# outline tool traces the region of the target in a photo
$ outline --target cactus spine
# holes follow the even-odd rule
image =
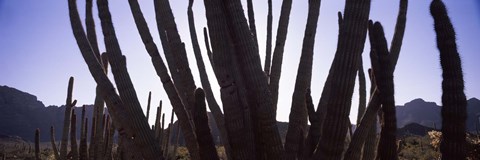
[[[457,50],[455,32],[444,4],[441,0],[433,0],[430,6],[430,11],[434,21],[435,33],[436,31],[437,46],[440,52],[440,61],[443,73],[442,74],[443,81],[442,82],[442,108],[441,112],[442,116],[442,140],[440,146],[440,150],[442,154],[442,159],[466,159],[466,142],[465,123],[467,115],[466,114],[466,97],[464,91],[464,82],[460,56]]]

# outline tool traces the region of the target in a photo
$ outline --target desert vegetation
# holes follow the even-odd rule
[[[272,46],[272,1],[268,0],[266,55],[264,65],[260,62],[258,35],[256,29],[252,0],[247,0],[247,12],[243,11],[241,0],[204,0],[205,14],[208,24],[203,28],[205,51],[209,63],[204,63],[197,34],[192,6],[195,1],[191,0],[187,9],[190,37],[197,66],[189,65],[185,46],[178,32],[176,23],[168,0],[154,0],[155,16],[161,43],[161,51],[153,39],[137,0],[128,0],[136,27],[161,83],[167,95],[179,124],[177,128],[173,127],[173,113],[167,126],[161,104],[157,110],[155,124],[151,127],[147,120],[151,106],[150,99],[145,116],[127,69],[127,60],[120,49],[108,5],[116,1],[96,0],[106,51],[102,53],[99,48],[92,11],[93,0],[86,0],[86,22],[81,21],[75,0],[68,0],[69,15],[73,34],[87,66],[97,85],[92,127],[87,125],[84,113],[79,117],[72,111],[76,103],[73,96],[73,76],[69,81],[62,137],[60,145],[52,138],[51,143],[53,159],[177,159],[182,157],[194,160],[236,159],[289,159],[332,159],[380,159],[389,160],[402,159],[407,155],[405,150],[412,150],[412,143],[421,144],[421,148],[433,150],[428,158],[455,159],[465,159],[470,156],[471,144],[479,144],[467,138],[465,130],[466,110],[466,101],[461,63],[455,40],[455,33],[442,0],[432,0],[430,11],[433,18],[443,75],[442,90],[442,138],[423,140],[401,139],[396,136],[396,124],[394,85],[394,72],[400,54],[407,21],[408,0],[399,0],[399,10],[391,45],[387,44],[382,24],[369,19],[371,0],[346,0],[344,12],[338,12],[339,33],[336,52],[320,98],[317,102],[310,96],[312,69],[316,31],[320,9],[321,0],[309,0],[308,15],[292,100],[288,129],[283,143],[278,130],[276,115],[282,64],[292,0],[283,0],[275,42]],[[357,127],[353,133],[348,117],[351,109],[355,82],[358,75],[360,99]],[[208,123],[207,105],[212,113],[220,133],[221,147],[215,145]],[[211,65],[221,92],[220,101],[214,98],[205,64]],[[367,34],[369,38],[371,67],[365,75],[362,60]],[[195,86],[191,68],[199,69],[201,86]],[[37,142],[35,146],[35,159],[45,159]],[[177,146],[180,129],[185,141],[185,148]],[[366,74],[371,85],[370,95],[367,99]],[[81,129],[80,140],[77,144],[76,129]],[[107,77],[109,66],[112,73],[113,81]],[[76,126],[77,117],[82,120],[81,126]],[[91,132],[90,143],[87,143],[87,132]],[[439,142],[430,145],[427,141]],[[377,122],[381,127],[377,132]],[[113,137],[118,132],[118,139]],[[38,129],[35,134],[41,134]]]

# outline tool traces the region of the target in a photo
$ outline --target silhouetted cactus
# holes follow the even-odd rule
[[[35,159],[37,160],[41,160],[40,157],[40,149],[39,145],[40,145],[39,143],[40,129],[37,128],[35,132]]]
[[[279,84],[281,73],[281,69],[283,58],[285,43],[286,41],[289,22],[290,12],[291,12],[292,0],[283,0],[281,10],[277,31],[276,37],[276,41],[272,59],[272,64],[268,78],[269,87],[272,97],[272,101],[275,111],[277,108],[278,96],[278,92]]]
[[[255,21],[254,11],[253,4],[252,0],[247,0],[247,10],[248,14],[249,26],[251,33],[253,40],[254,38],[255,46],[257,49],[258,51],[258,44],[256,28]]]
[[[221,88],[220,90],[225,120],[225,126],[227,130],[230,145],[232,149],[232,153],[231,157],[235,157],[237,159],[255,159],[255,143],[254,139],[251,112],[246,100],[243,78],[240,73],[238,64],[232,47],[233,43],[229,36],[229,28],[226,24],[227,18],[224,12],[223,2],[218,0],[213,0],[211,1],[204,1],[208,27],[209,31],[210,29],[209,35],[213,52],[211,56],[213,60],[214,69],[218,84]]]
[[[60,160],[60,158],[59,154],[55,140],[55,135],[54,126],[51,126],[50,129],[50,137],[53,153],[53,154],[55,158],[55,160]]]
[[[200,154],[200,159],[205,160],[219,160],[213,139],[210,130],[206,108],[205,99],[205,95],[203,91],[203,89],[199,88],[195,90],[195,108],[193,108],[193,112],[192,113],[196,128],[196,133],[198,141]]]
[[[178,32],[172,11],[170,7],[169,0],[154,0],[155,11],[157,20],[158,30],[160,34],[165,34],[165,36],[160,35],[163,48],[167,47],[169,51],[164,53],[171,73],[180,97],[184,105],[187,112],[188,117],[191,118],[190,113],[193,106],[194,97],[193,93],[196,88],[192,74],[189,65],[185,49],[185,45],[182,41]],[[190,146],[191,150],[188,151],[193,152],[197,152],[198,149],[192,148],[191,144]],[[197,154],[198,153],[193,153],[192,157]],[[193,123],[190,118],[190,123]]]
[[[304,144],[305,136],[307,132],[307,125],[308,121],[307,118],[308,114],[307,107],[305,101],[305,94],[310,87],[312,74],[312,70],[315,38],[320,8],[320,0],[309,0],[309,8],[307,22],[305,31],[304,35],[303,44],[297,75],[295,83],[295,87],[292,98],[292,102],[287,133],[285,143],[286,159],[294,160],[301,157],[301,151],[305,147],[301,145]]]
[[[80,143],[79,152],[79,156],[80,160],[87,160],[89,158],[88,153],[87,135],[88,131],[88,118],[82,118],[82,125]],[[85,106],[84,105],[82,112],[82,117],[84,117]]]
[[[189,118],[189,113],[185,109],[186,106],[181,102],[186,102],[181,95],[184,92],[178,88],[173,84],[167,69],[162,59],[159,54],[157,47],[153,41],[147,25],[139,6],[137,1],[131,0],[133,1],[129,1],[130,5],[135,21],[138,30],[147,51],[151,58],[154,67],[157,74],[160,78],[166,92],[174,109],[177,116],[182,127],[185,132],[183,132],[186,140],[187,147],[190,153],[193,157],[198,155],[198,145],[193,131],[193,127]],[[168,6],[164,6],[166,2],[155,0],[154,2],[156,10],[157,18],[157,24],[160,32],[160,36],[167,61],[171,62],[168,57],[171,56],[169,44],[167,42],[165,32],[163,25],[159,19],[163,14],[158,12],[165,12],[169,9],[159,7],[170,7]],[[171,71],[173,77],[178,76],[174,67],[170,66],[173,62],[169,64]],[[189,73],[183,73],[187,78]],[[185,84],[178,83],[178,85],[183,85]],[[167,18],[163,17],[164,21]],[[188,70],[181,70],[186,72]],[[173,22],[173,16],[171,17]],[[177,88],[179,90],[177,93]],[[184,103],[187,105],[189,103]],[[191,92],[193,92],[194,88]]]
[[[266,47],[266,51],[264,67],[264,71],[267,76],[267,79],[271,78],[270,77],[271,62],[272,46],[272,22],[273,18],[272,13],[272,0],[268,0],[268,9],[267,20],[267,24]]]
[[[367,25],[370,7],[370,0],[358,0],[360,1],[347,0],[346,2],[343,21],[341,22],[338,40],[337,52],[336,53],[334,59],[329,77],[331,76],[331,85],[336,87],[329,92],[331,98],[328,99],[327,112],[324,123],[322,137],[327,137],[321,139],[316,152],[313,157],[319,159],[340,159],[344,150],[344,140],[346,135],[348,123],[348,115],[350,110],[355,80],[359,59],[363,50],[363,46],[366,38]],[[336,128],[332,130],[328,129]]]
[[[72,77],[70,77],[68,85],[66,103],[65,108],[63,132],[62,133],[62,138],[60,150],[60,159],[62,160],[66,160],[67,156],[67,149],[69,136],[70,126],[71,123],[70,122],[72,114],[72,109],[75,105],[77,101],[75,100],[72,101],[72,94],[73,90],[74,78]]]
[[[436,31],[437,46],[440,52],[440,61],[443,73],[442,74],[443,81],[442,82],[442,108],[441,112],[442,116],[442,139],[440,147],[440,150],[442,154],[442,159],[466,159],[466,142],[465,123],[467,115],[466,104],[467,106],[466,97],[464,91],[464,82],[460,56],[457,50],[455,32],[444,4],[441,0],[433,0],[430,6],[430,11],[434,21],[435,33]]]
[[[75,0],[69,0],[69,6],[70,18],[73,32],[85,61],[89,67],[91,73],[101,90],[101,94],[104,98],[110,108],[109,107],[109,112],[114,120],[115,124],[119,129],[122,138],[131,137],[135,136],[135,140],[132,142],[135,147],[131,148],[140,154],[141,152],[145,159],[163,159],[158,151],[159,149],[158,145],[152,144],[147,146],[147,143],[153,143],[154,141],[149,128],[148,124],[145,119],[143,113],[135,116],[142,116],[143,121],[136,121],[126,112],[126,108],[119,96],[115,92],[115,90],[112,84],[104,73],[102,67],[95,58],[92,50],[84,32],[79,17]],[[109,16],[109,12],[105,10],[106,1],[99,1],[99,8],[102,8],[100,12],[101,16]],[[117,86],[121,89],[120,85]],[[110,24],[106,24],[106,27]]]
[[[212,113],[215,120],[220,133],[221,141],[227,153],[227,155],[231,155],[231,150],[230,145],[228,139],[228,135],[225,126],[224,116],[213,94],[205,67],[201,53],[196,33],[194,20],[194,16],[192,8],[194,0],[189,0],[189,4],[187,13],[188,15],[189,26],[193,49],[195,56],[196,61],[200,76],[201,83],[204,89],[208,105]]]
[[[236,60],[240,69],[240,73],[244,76],[247,99],[253,117],[255,138],[257,142],[256,147],[258,151],[257,155],[260,159],[264,155],[266,159],[279,159],[283,158],[284,150],[278,130],[276,120],[276,108],[274,104],[277,104],[271,99],[272,95],[268,86],[268,81],[262,69],[258,51],[255,47],[254,40],[249,36],[250,31],[242,8],[240,0],[233,1],[226,1],[224,5],[225,9],[224,12],[227,16],[227,25],[234,45]]]
[[[72,116],[70,121],[71,125],[70,134],[70,152],[72,156],[72,158],[76,160],[79,159],[78,149],[76,133],[76,115],[74,111],[74,109],[72,109]]]
[[[146,118],[148,122],[149,119],[150,106],[151,100],[151,90],[149,93],[147,105]]]

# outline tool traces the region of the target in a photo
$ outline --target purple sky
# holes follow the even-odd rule
[[[92,104],[95,96],[95,84],[81,56],[72,33],[68,16],[67,1],[9,0],[0,0],[0,85],[7,85],[35,95],[46,105],[61,105],[65,103],[67,84],[69,76],[75,76],[74,98],[78,100],[78,104]],[[429,0],[410,0],[408,10],[406,31],[400,56],[395,73],[395,96],[396,104],[403,104],[416,98],[421,98],[441,104],[441,73],[438,50],[436,46],[432,19],[429,12]],[[153,91],[152,104],[158,104],[159,100],[164,100],[164,110],[168,116],[171,110],[170,104],[137,32],[127,1],[111,1],[110,6],[116,31],[122,51],[126,55],[128,68],[141,104],[146,108],[148,92]],[[478,40],[480,33],[480,3],[476,0],[444,0],[457,33],[457,43],[462,59],[467,98],[480,97],[479,53],[480,47]],[[317,103],[336,49],[338,31],[337,12],[343,11],[344,1],[326,0],[322,1],[315,46],[314,66],[311,88],[315,106]],[[293,3],[289,29],[285,50],[277,115],[278,121],[288,121],[295,77],[300,55],[308,8],[308,2],[304,0]],[[189,36],[187,16],[187,0],[172,0],[171,4],[180,34],[186,45],[189,61],[197,86],[201,86]],[[387,41],[390,42],[393,34],[398,8],[399,1],[387,1],[373,0],[369,18],[381,22],[386,32]],[[266,28],[267,0],[254,1],[259,46],[262,62],[264,61]],[[156,26],[152,0],[142,1],[140,3],[155,42],[161,47]],[[194,6],[197,33],[201,33],[206,23],[203,1],[197,1]],[[203,34],[198,34],[212,87],[219,102],[219,89],[204,53]],[[273,43],[275,38],[281,4],[281,0],[273,0]],[[96,8],[94,6],[100,50],[105,51]],[[355,90],[350,118],[355,119],[357,114],[358,94]],[[84,15],[84,1],[78,1],[79,9],[82,18]],[[365,69],[370,67],[368,54],[363,55]],[[368,39],[364,53],[369,53]],[[154,122],[153,115],[149,122]],[[156,113],[153,107],[151,113]]]

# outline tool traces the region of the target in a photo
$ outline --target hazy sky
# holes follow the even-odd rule
[[[61,105],[65,103],[68,77],[75,76],[74,98],[78,100],[78,104],[92,104],[95,96],[95,84],[81,55],[72,33],[69,20],[66,0],[0,0],[0,85],[6,85],[35,95],[46,105]],[[403,104],[417,98],[421,98],[441,104],[441,71],[432,20],[429,11],[430,0],[410,0],[408,10],[406,31],[400,56],[395,73],[395,96],[396,104]],[[164,100],[164,110],[169,116],[171,107],[160,81],[156,74],[135,26],[127,0],[109,2],[115,28],[123,54],[127,57],[127,66],[141,104],[146,108],[148,92],[152,91],[152,104],[156,105],[160,100]],[[476,0],[444,0],[457,33],[457,43],[462,59],[467,98],[480,97],[480,77],[478,69],[480,69],[479,41],[480,33],[480,2]],[[294,84],[300,55],[308,8],[308,0],[297,0],[293,3],[284,56],[277,115],[278,121],[288,121]],[[316,106],[336,49],[338,31],[337,12],[343,11],[344,1],[332,0],[322,0],[316,38],[312,83],[312,95]],[[399,0],[372,0],[370,19],[381,22],[385,29],[387,40],[389,43],[393,35],[396,18],[398,11]],[[189,36],[187,16],[186,17],[188,0],[170,0],[180,34],[186,45],[190,66],[197,86],[201,86]],[[211,84],[217,99],[220,103],[219,89],[205,53],[202,30],[206,23],[203,1],[196,0],[194,9],[197,32]],[[260,54],[263,64],[265,51],[267,0],[258,0],[254,2]],[[139,1],[157,47],[161,47],[156,26],[153,4],[152,0],[139,0]],[[275,42],[276,32],[281,5],[281,0],[273,0],[273,42]],[[94,12],[100,49],[105,52],[96,6]],[[358,95],[356,87],[354,95],[352,110],[350,117],[354,123],[357,115]],[[371,66],[368,55],[370,46],[367,39],[363,56],[365,70]],[[80,0],[78,4],[80,13],[84,20],[84,1]],[[154,116],[150,116],[150,123],[154,122]],[[152,108],[151,113],[156,113],[156,108]]]

